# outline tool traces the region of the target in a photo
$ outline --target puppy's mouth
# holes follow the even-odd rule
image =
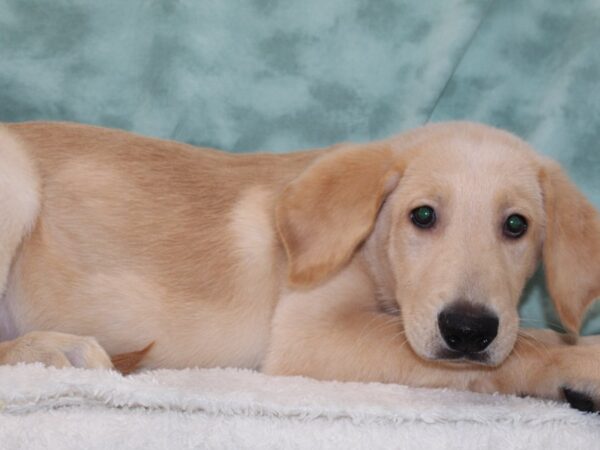
[[[434,360],[451,362],[454,363],[476,363],[484,365],[491,365],[490,356],[488,351],[474,352],[462,352],[444,348],[442,348],[435,353]]]

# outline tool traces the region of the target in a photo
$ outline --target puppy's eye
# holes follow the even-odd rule
[[[431,206],[426,205],[415,208],[411,212],[411,220],[417,227],[422,228],[430,228],[435,224],[436,218],[435,210]]]
[[[508,217],[505,222],[503,228],[503,232],[505,236],[516,239],[523,236],[527,230],[528,226],[527,220],[522,216],[518,214],[513,214]]]

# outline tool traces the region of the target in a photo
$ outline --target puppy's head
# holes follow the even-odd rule
[[[591,302],[600,295],[600,219],[597,212],[574,187],[556,164],[537,155],[523,142],[510,134],[482,125],[451,123],[425,127],[387,141],[363,145],[342,146],[324,155],[288,186],[279,201],[276,214],[278,229],[288,255],[290,281],[295,284],[309,285],[321,282],[344,266],[356,254],[363,258],[377,285],[378,301],[384,310],[399,310],[411,348],[423,358],[478,362],[493,365],[500,364],[513,348],[518,329],[517,306],[525,283],[543,257],[550,291],[563,324],[571,331],[577,332],[583,315]]]

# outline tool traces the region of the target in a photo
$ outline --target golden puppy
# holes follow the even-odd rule
[[[537,155],[519,138],[487,126],[465,123],[432,124],[387,140],[365,144],[343,144],[326,149],[282,155],[257,154],[233,155],[101,128],[59,123],[6,124],[0,136],[0,363],[39,361],[58,366],[111,367],[110,355],[139,350],[154,341],[152,349],[116,358],[124,367],[141,359],[141,367],[231,366],[256,368],[272,374],[298,374],[324,379],[378,381],[489,392],[520,393],[568,401],[579,409],[592,410],[600,405],[600,340],[571,338],[544,330],[518,330],[517,305],[524,285],[542,258],[554,303],[565,326],[576,336],[584,311],[600,294],[600,216],[554,163]]]

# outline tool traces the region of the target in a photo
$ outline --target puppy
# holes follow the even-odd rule
[[[321,379],[391,382],[410,385],[529,395],[566,400],[579,409],[594,410],[600,406],[600,338],[576,338],[584,312],[600,294],[600,216],[555,163],[535,154],[523,141],[503,131],[472,123],[432,124],[386,140],[365,144],[341,144],[330,148],[282,155],[262,154],[234,155],[102,128],[62,123],[7,124],[0,132],[0,364],[37,361],[57,366],[111,367],[110,354],[121,368],[236,366],[259,369],[269,374],[304,375]],[[520,330],[517,306],[523,287],[543,259],[551,296],[569,336],[542,330]]]

